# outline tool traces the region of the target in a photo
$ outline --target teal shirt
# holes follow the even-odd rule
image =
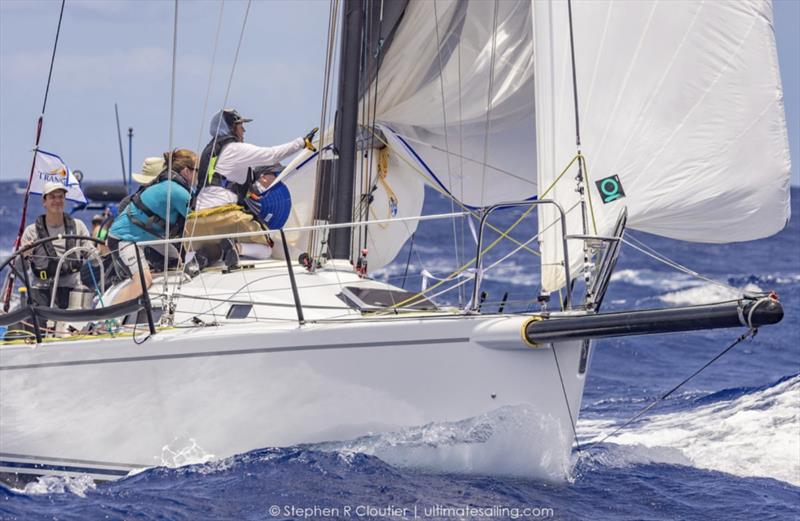
[[[179,216],[186,216],[191,197],[188,191],[181,185],[173,181],[164,181],[147,188],[141,193],[141,200],[150,210],[165,220],[169,186],[171,185],[170,202],[170,217],[169,221],[171,229],[176,222]],[[121,214],[116,218],[109,231],[109,235],[123,241],[138,241],[153,240],[159,238],[132,223],[128,214],[141,221],[146,222],[149,217],[131,202]],[[163,236],[164,231],[162,227],[155,225]]]

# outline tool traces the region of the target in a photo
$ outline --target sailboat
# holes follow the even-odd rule
[[[72,311],[25,306],[0,317],[0,326],[26,320],[35,326],[29,343],[7,342],[0,348],[0,470],[9,480],[49,474],[115,479],[142,468],[170,463],[170,456],[200,446],[207,455],[223,458],[257,448],[343,440],[437,422],[456,422],[507,408],[522,408],[534,427],[529,442],[538,448],[531,474],[553,479],[566,477],[594,339],[726,327],[751,330],[778,322],[784,311],[774,295],[743,295],[734,301],[675,308],[602,312],[602,302],[627,229],[695,242],[745,242],[776,233],[788,222],[790,164],[770,3],[491,1],[344,1],[339,3],[341,49],[336,119],[313,151],[303,151],[278,178],[292,193],[293,209],[284,228],[271,231],[276,243],[272,260],[245,262],[237,269],[212,268],[191,279],[167,270],[140,299],[112,306]],[[370,276],[397,256],[419,225],[436,220],[468,231],[456,252],[457,270],[421,291],[410,291]],[[481,284],[494,266],[483,261],[501,243],[540,260],[539,291],[530,297],[536,309],[508,310],[484,305]],[[51,337],[46,322],[101,321],[117,317],[129,332]],[[443,215],[421,215],[426,190],[449,200],[453,211]],[[538,229],[526,240],[513,236],[513,226],[535,217]],[[519,218],[499,228],[490,216],[514,210]],[[465,294],[456,305],[442,294],[455,288]]]

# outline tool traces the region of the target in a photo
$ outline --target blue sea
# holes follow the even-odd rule
[[[748,243],[715,245],[679,242],[633,231],[626,236],[722,285],[676,270],[625,244],[603,310],[673,306],[730,299],[736,295],[728,286],[749,292],[775,290],[785,307],[785,319],[736,347],[616,436],[593,445],[716,355],[740,335],[743,328],[596,341],[577,429],[578,443],[573,450],[573,468],[568,479],[546,481],[511,476],[503,464],[480,475],[460,475],[438,452],[465,441],[458,433],[472,424],[429,425],[394,434],[378,434],[354,441],[282,448],[266,447],[223,460],[171,468],[154,468],[112,483],[95,483],[88,479],[43,478],[21,490],[0,487],[0,519],[266,520],[271,519],[546,519],[569,520],[800,520],[800,190],[793,188],[792,219],[787,228],[773,237]],[[448,222],[420,228],[390,266],[373,274],[414,291],[420,289],[422,269],[442,277],[473,256],[474,241],[468,227]],[[530,302],[537,292],[536,260],[530,255],[515,256],[486,276],[484,309],[498,307],[539,309]],[[0,252],[7,257],[18,226],[21,198],[7,181],[0,184]],[[479,421],[496,429],[513,419],[514,410],[488,414]],[[450,204],[428,193],[424,213],[450,212]],[[509,210],[496,215],[495,225],[502,230],[520,214]],[[518,438],[504,449],[511,458],[522,451],[528,440]],[[441,297],[452,302],[469,297],[456,291]],[[522,238],[533,229],[528,222],[514,231]],[[472,439],[471,457],[480,457],[481,443]],[[499,247],[486,260],[500,258],[511,249]],[[33,198],[32,212],[41,209]]]

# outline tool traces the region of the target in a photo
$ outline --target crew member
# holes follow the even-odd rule
[[[34,222],[25,228],[20,245],[24,247],[38,240],[61,235],[82,236],[90,237],[88,228],[80,219],[74,219],[64,212],[67,189],[61,182],[47,182],[44,187],[42,197],[45,214],[38,216]],[[77,246],[93,247],[93,242],[72,238],[61,238],[45,242],[24,253],[29,262],[32,272],[30,292],[34,302],[41,306],[50,306],[54,281],[59,261],[67,251]],[[79,271],[84,259],[89,256],[84,252],[78,251],[70,254],[62,264],[58,278],[58,286],[55,291],[55,306],[64,309],[68,308],[70,290],[80,285]]]
[[[195,175],[196,154],[190,150],[178,149],[171,153],[164,153],[165,169],[145,188],[132,195],[129,203],[120,209],[120,213],[109,230],[108,244],[112,252],[116,274],[122,279],[130,279],[114,298],[114,303],[130,300],[141,295],[143,290],[140,279],[136,252],[138,248],[142,265],[145,285],[148,289],[152,283],[152,276],[146,263],[143,249],[134,243],[141,241],[164,239],[166,235],[167,213],[167,205],[169,200],[169,220],[170,238],[178,236],[182,233],[185,219],[191,198],[192,182]],[[166,166],[171,163],[172,167],[171,176]]]
[[[244,124],[253,120],[242,117],[236,110],[226,109],[214,115],[210,125],[211,140],[202,152],[199,166],[198,193],[194,213],[187,221],[187,235],[198,236],[261,231],[261,227],[250,214],[242,210],[243,200],[254,181],[252,169],[259,166],[276,164],[281,160],[305,148],[315,150],[312,141],[318,129],[314,129],[305,136],[285,144],[272,147],[263,147],[243,142],[245,132]],[[258,259],[270,258],[271,252],[270,241],[266,235],[237,239],[238,251],[241,255]]]

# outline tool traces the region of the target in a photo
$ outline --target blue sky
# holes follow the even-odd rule
[[[123,134],[134,127],[133,164],[136,171],[146,156],[158,154],[169,147],[170,76],[172,61],[173,2],[164,0],[67,0],[40,147],[62,155],[71,168],[83,170],[88,180],[119,180],[121,172],[113,104],[118,103]],[[329,2],[323,0],[255,0],[252,5],[228,104],[255,121],[247,127],[247,141],[267,145],[283,143],[304,134],[319,123]],[[60,0],[0,0],[0,180],[22,179],[28,176],[37,118],[41,109]],[[207,120],[202,115],[220,6],[217,0],[194,0],[179,3],[177,94],[173,146],[200,149],[207,140]],[[775,0],[775,22],[793,167],[792,184],[800,184],[800,0]],[[209,112],[222,105],[246,5],[244,1],[228,0],[222,18],[222,35],[209,103]],[[123,138],[127,157],[127,137]]]

